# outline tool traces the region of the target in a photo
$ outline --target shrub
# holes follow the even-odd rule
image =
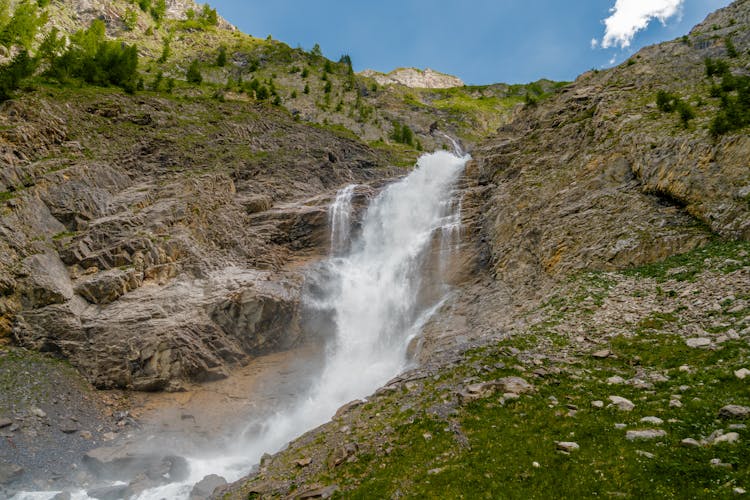
[[[36,68],[36,63],[29,55],[28,51],[22,50],[8,63],[0,67],[0,101],[4,101],[13,97],[13,92],[18,89],[23,80],[33,74]]]
[[[46,13],[40,12],[36,3],[25,0],[18,4],[15,9],[12,16],[9,16],[9,2],[6,0],[0,3],[0,44],[8,48],[18,45],[29,51],[40,27],[47,23],[47,17]]]
[[[186,79],[189,83],[198,84],[202,83],[203,79],[198,60],[193,60],[190,64],[186,72]]]
[[[394,122],[392,131],[390,137],[392,140],[398,143],[407,145],[414,146],[414,135],[412,131],[409,126],[405,124],[401,124],[398,122]]]
[[[714,76],[722,76],[730,73],[729,65],[726,61],[720,60],[715,60],[707,57],[704,61],[706,72],[706,76],[710,78]]]
[[[227,62],[227,49],[225,46],[221,46],[218,53],[216,63],[217,66],[222,67],[226,66]]]
[[[129,92],[133,92],[137,89],[138,77],[137,71],[138,59],[137,47],[118,41],[109,41],[105,39],[104,24],[101,20],[95,20],[87,30],[80,30],[71,36],[70,44],[66,51],[58,56],[51,56],[51,62],[46,74],[62,82],[70,78],[79,78],[90,84],[105,86],[112,85],[118,86]]]

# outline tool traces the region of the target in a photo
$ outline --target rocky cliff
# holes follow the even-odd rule
[[[177,389],[183,380],[206,380],[226,376],[230,365],[254,355],[291,346],[298,341],[297,313],[301,277],[296,271],[283,271],[288,263],[327,251],[327,206],[338,185],[392,176],[384,158],[360,143],[326,131],[294,123],[285,113],[266,106],[181,101],[164,98],[131,98],[110,90],[38,93],[4,104],[2,111],[2,188],[3,337],[11,334],[19,345],[69,358],[97,387],[118,387],[144,390]]]
[[[399,84],[412,88],[445,89],[455,87],[461,87],[465,85],[463,81],[457,77],[438,72],[429,68],[422,70],[414,68],[399,68],[386,74],[367,69],[359,74],[363,76],[374,79],[378,84],[383,85]]]

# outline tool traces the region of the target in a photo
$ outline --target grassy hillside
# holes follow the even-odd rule
[[[190,7],[190,3],[162,12],[148,2],[135,2],[128,0],[100,0],[93,2],[66,2],[54,0],[40,10],[48,21],[40,27],[35,43],[29,45],[33,55],[53,28],[68,36],[88,27],[96,20],[104,22],[107,38],[119,40],[138,48],[137,74],[133,84],[137,89],[172,93],[185,97],[207,96],[222,100],[262,100],[287,109],[296,119],[319,124],[345,127],[363,140],[377,146],[402,143],[406,148],[414,150],[448,147],[450,143],[438,130],[472,144],[490,134],[508,120],[517,105],[543,98],[559,87],[552,82],[542,81],[526,86],[495,85],[479,87],[460,87],[444,90],[411,89],[400,85],[379,86],[373,79],[353,74],[350,57],[343,55],[338,62],[325,59],[318,47],[306,51],[269,38],[261,39],[242,33],[224,21],[209,7]],[[411,130],[408,139],[400,136],[405,124]],[[44,73],[46,64],[42,61],[36,75]]]

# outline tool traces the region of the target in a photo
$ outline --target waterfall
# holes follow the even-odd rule
[[[354,241],[349,241],[354,186],[348,186],[339,192],[330,209],[331,256],[322,263],[322,282],[317,284],[318,296],[307,300],[308,306],[320,309],[330,316],[330,336],[325,353],[325,363],[318,379],[292,406],[260,422],[249,423],[247,429],[219,452],[189,459],[190,476],[185,482],[169,484],[142,492],[139,499],[187,498],[193,485],[206,475],[216,473],[233,482],[245,475],[264,453],[275,453],[297,436],[327,421],[340,406],[354,399],[366,397],[408,367],[407,347],[445,298],[446,290],[440,276],[424,276],[444,268],[460,230],[460,201],[455,194],[455,184],[469,158],[445,150],[421,156],[416,167],[409,175],[387,187],[372,200],[362,219],[360,232]],[[74,494],[74,498],[87,498],[84,492]]]
[[[421,301],[424,265],[435,239],[453,238],[460,219],[460,203],[453,199],[453,187],[469,157],[440,151],[420,157],[416,167],[408,176],[384,189],[371,203],[363,216],[361,233],[347,252],[337,255],[338,246],[332,246],[332,256],[323,264],[328,282],[321,284],[324,294],[313,301],[314,306],[332,312],[333,337],[328,345],[325,365],[317,382],[306,396],[293,409],[278,414],[264,423],[261,432],[242,445],[244,453],[257,461],[263,453],[277,451],[295,436],[328,420],[340,406],[354,399],[365,397],[407,367],[407,347],[441,300]],[[351,220],[351,215],[341,212],[350,208],[351,187],[347,187],[335,198],[332,221]],[[347,231],[334,224],[331,229],[339,234]]]
[[[331,255],[338,255],[346,251],[350,236],[351,231],[352,199],[356,185],[352,184],[339,191],[329,210],[329,223],[331,235],[330,241]]]

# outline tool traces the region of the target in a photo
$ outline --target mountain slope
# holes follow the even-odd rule
[[[645,48],[624,64],[611,70],[587,73],[545,101],[525,106],[494,136],[475,149],[467,172],[463,219],[466,229],[457,295],[425,329],[419,367],[398,377],[366,400],[343,406],[331,423],[307,433],[261,465],[259,470],[221,494],[234,498],[269,498],[275,495],[420,498],[437,496],[546,497],[553,491],[563,496],[673,497],[742,495],[750,481],[746,449],[747,430],[738,411],[750,411],[746,385],[749,327],[748,294],[748,206],[747,132],[741,128],[716,135],[714,126],[727,101],[739,97],[749,58],[750,1],[741,0],[715,13],[683,39]],[[725,61],[735,79],[707,75],[705,59]],[[671,94],[672,109],[656,103],[660,91]],[[677,101],[693,110],[686,120],[680,116]]]

